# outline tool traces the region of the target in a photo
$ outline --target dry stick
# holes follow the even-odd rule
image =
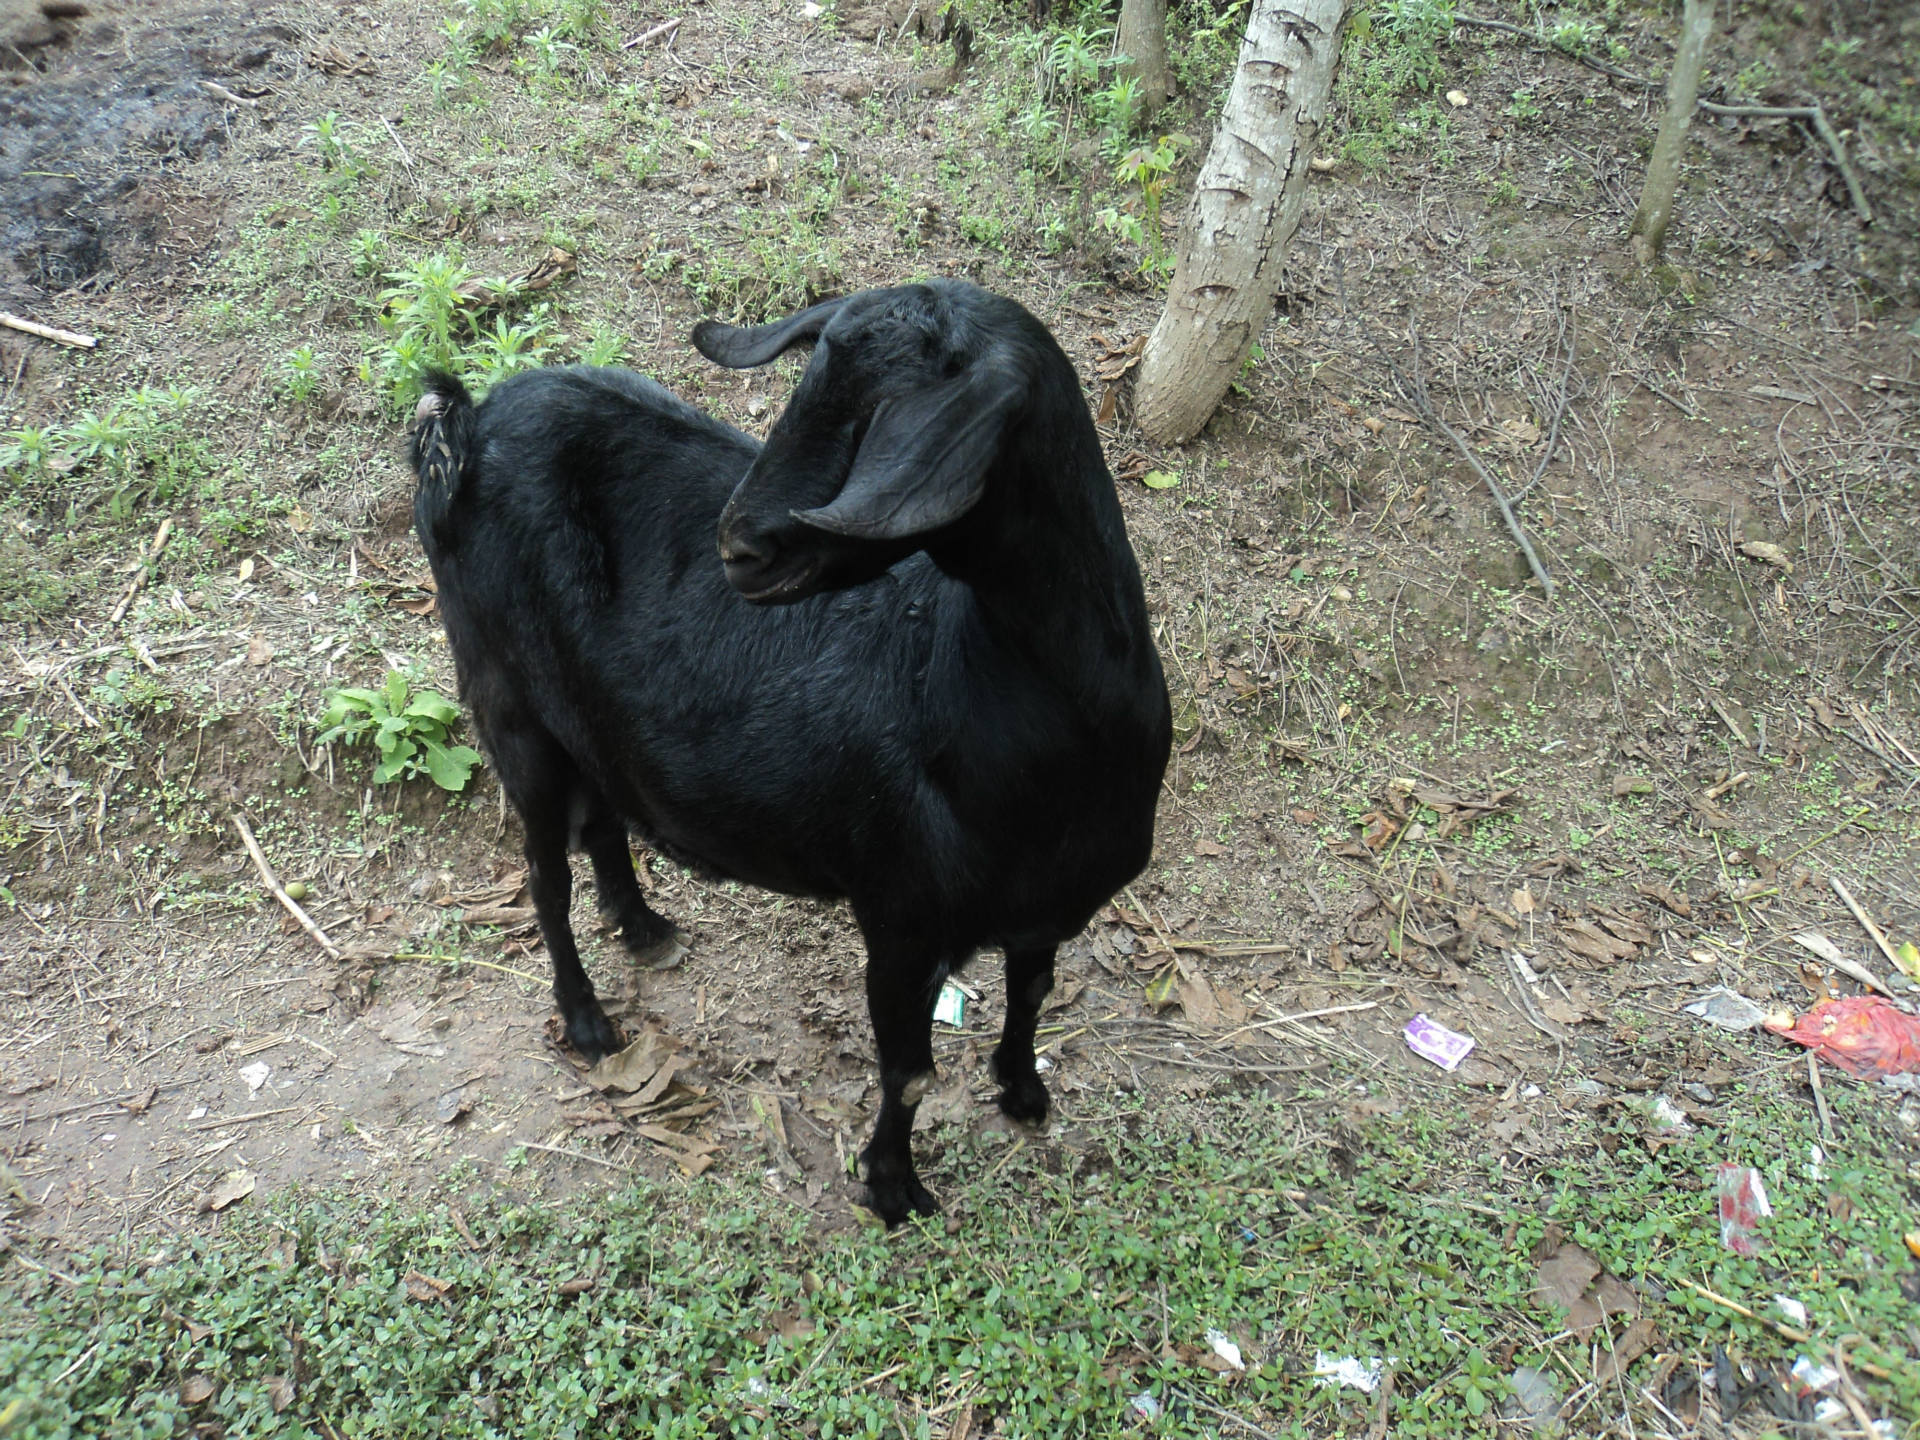
[[[78,348],[93,349],[99,344],[96,337],[42,325],[7,312],[0,312],[0,325],[41,338]]]
[[[623,43],[620,49],[628,50],[668,34],[677,29],[681,23],[681,18],[677,17],[662,23]]]
[[[401,140],[390,120],[383,116],[382,122],[405,166],[410,170],[414,167],[414,162]]]
[[[1871,224],[1874,218],[1846,156],[1843,143],[1819,104],[1795,107],[1730,106],[1697,99],[1695,107],[1713,114],[1740,117],[1806,119],[1826,146],[1849,191],[1852,208],[1863,223]],[[1586,55],[1565,51],[1521,26],[1457,14],[1453,23],[1513,35],[1531,43],[1537,49],[1557,53],[1608,76],[1651,90],[1659,88],[1656,82]]]
[[[257,869],[273,895],[311,937],[318,943],[331,959],[340,960],[343,953],[296,901],[290,897],[275,875],[263,854],[245,818],[236,811],[232,816],[232,821]]]
[[[1464,438],[1440,417],[1428,398],[1419,367],[1419,339],[1417,327],[1409,327],[1414,349],[1414,380],[1410,385],[1394,366],[1391,371],[1401,391],[1420,413],[1421,418],[1447,438],[1480,478],[1494,499],[1507,527],[1519,545],[1535,577],[1542,585],[1546,598],[1551,599],[1555,592],[1555,585],[1514,514],[1508,499],[1496,479],[1468,445]]]
[[[229,103],[250,108],[259,108],[259,100],[240,96],[221,84],[208,80],[201,80],[200,84],[203,89],[217,98]]]
[[[1811,1049],[1806,1056],[1809,1078],[1824,1138],[1830,1153],[1835,1144],[1830,1113],[1826,1101],[1817,1058]]]
[[[1811,1335],[1758,1313],[1739,1303],[1679,1276],[1679,1283],[1711,1302],[1744,1317],[1768,1327],[1783,1337],[1795,1343],[1806,1345],[1814,1343]],[[1851,1361],[1853,1367],[1888,1382],[1893,1378],[1889,1371],[1855,1357]]]
[[[1830,876],[1831,887],[1866,931],[1897,973],[1904,974],[1904,969],[1884,933],[1864,911],[1838,876]]]
[[[140,564],[110,617],[110,623],[119,623],[124,617],[134,598],[149,580],[154,564],[167,543],[173,530],[173,523],[170,517],[162,521]]]
[[[525,1148],[543,1151],[571,1159],[584,1161],[627,1174],[636,1174],[641,1173],[634,1167],[619,1164],[587,1153],[544,1144],[527,1140],[515,1142]]]
[[[1713,114],[1741,117],[1806,119],[1828,150],[1847,187],[1852,208],[1863,224],[1872,224],[1874,216],[1846,156],[1842,142],[1819,104],[1793,107],[1729,106],[1700,100],[1697,107]]]

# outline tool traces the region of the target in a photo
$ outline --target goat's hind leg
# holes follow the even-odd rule
[[[523,823],[529,886],[543,938],[553,965],[553,990],[569,1044],[591,1062],[622,1048],[621,1034],[604,1012],[581,962],[570,920],[572,877],[569,850],[573,800],[581,782],[575,766],[558,741],[535,723],[503,723],[497,719],[487,727],[487,739],[501,783]]]
[[[1001,1039],[990,1059],[992,1073],[1001,1086],[999,1106],[1008,1117],[1035,1126],[1044,1121],[1050,1108],[1050,1096],[1036,1069],[1034,1044],[1041,1007],[1053,987],[1056,946],[1028,947],[1009,946],[1006,953],[1007,1011]]]
[[[581,840],[594,869],[599,908],[620,930],[624,946],[642,962],[660,962],[689,943],[688,935],[648,905],[638,884],[624,821],[602,802],[591,803],[588,816],[581,828]]]

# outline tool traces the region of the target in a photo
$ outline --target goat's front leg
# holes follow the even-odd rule
[[[581,840],[593,866],[600,910],[620,929],[624,946],[641,962],[659,961],[688,943],[688,935],[648,905],[639,887],[624,822],[603,806],[595,810],[582,827]]]
[[[553,964],[555,1000],[563,1018],[567,1042],[590,1062],[622,1048],[620,1033],[604,1012],[580,960],[570,923],[572,879],[564,820],[544,807],[523,813],[530,889],[544,940]]]
[[[1050,1103],[1049,1094],[1036,1069],[1034,1043],[1040,1009],[1054,985],[1055,946],[1025,948],[1009,947],[1006,953],[1007,1011],[1002,1037],[991,1058],[992,1073],[1001,1086],[999,1101],[1002,1112],[1019,1122],[1038,1125],[1046,1119]]]
[[[870,935],[866,985],[880,1065],[882,1099],[873,1137],[861,1154],[862,1172],[870,1193],[871,1207],[891,1229],[915,1214],[934,1214],[939,1205],[918,1179],[911,1151],[911,1134],[919,1102],[936,1077],[931,1048],[932,1012],[947,966],[926,961],[922,955],[890,954],[873,945]]]

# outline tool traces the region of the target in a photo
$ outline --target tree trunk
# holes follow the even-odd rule
[[[1313,144],[1326,107],[1340,50],[1339,32],[1348,0],[1254,0],[1232,87],[1185,218],[1167,304],[1148,341],[1136,385],[1135,412],[1142,431],[1154,442],[1189,439],[1202,428],[1230,386],[1273,310],[1283,261],[1302,211]]]
[[[1713,0],[1684,0],[1683,30],[1669,82],[1667,107],[1656,139],[1639,203],[1628,232],[1635,261],[1644,267],[1652,264],[1661,252],[1672,211],[1688,129],[1693,115],[1707,46],[1713,23]]]
[[[1127,60],[1119,73],[1137,79],[1144,113],[1151,116],[1164,106],[1172,91],[1165,29],[1168,0],[1122,0],[1116,47]]]

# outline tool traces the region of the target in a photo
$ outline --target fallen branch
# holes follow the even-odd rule
[[[202,88],[217,98],[229,103],[249,108],[259,108],[260,101],[241,96],[219,83],[209,80],[203,80],[199,82]]]
[[[34,336],[78,348],[93,349],[99,344],[96,337],[42,325],[7,312],[0,312],[0,325]]]
[[[1764,106],[1733,106],[1697,99],[1696,108],[1712,114],[1748,118],[1805,119],[1828,150],[1847,187],[1852,208],[1863,224],[1872,224],[1874,216],[1845,153],[1844,144],[1820,105],[1782,107]],[[1512,35],[1528,42],[1534,48],[1563,56],[1607,76],[1650,90],[1659,89],[1658,83],[1591,56],[1557,46],[1529,29],[1506,22],[1455,14],[1454,24]]]
[[[681,23],[681,18],[676,18],[663,22],[635,37],[622,43],[621,50],[628,50],[647,43],[675,31]]]
[[[1813,1343],[1813,1337],[1808,1333],[1786,1325],[1682,1277],[1678,1283],[1709,1301],[1743,1317],[1763,1325],[1796,1344],[1808,1345]],[[1853,1367],[1884,1381],[1890,1381],[1893,1377],[1887,1370],[1853,1356],[1851,1362]]]
[[[1730,106],[1700,100],[1697,107],[1712,114],[1740,117],[1805,119],[1828,150],[1847,187],[1852,208],[1863,224],[1873,224],[1874,216],[1845,153],[1843,143],[1820,105],[1787,107],[1749,106]]]
[[[166,545],[173,530],[173,523],[170,517],[163,520],[132,578],[110,617],[110,623],[117,624],[123,619],[134,598],[149,580],[155,562]]]
[[[331,959],[339,960],[343,957],[339,948],[284,889],[265,858],[245,817],[237,812],[230,817],[257,869],[273,895],[311,937],[318,943]]]
[[[1893,967],[1895,974],[1904,974],[1905,970],[1884,933],[1864,911],[1838,876],[1830,876],[1830,883],[1832,888]]]
[[[383,116],[382,122],[394,145],[404,165],[410,170],[414,168],[414,162],[400,138],[392,122]]]
[[[1410,384],[1395,366],[1392,371],[1397,385],[1424,421],[1448,439],[1479,477],[1493,498],[1509,531],[1517,542],[1548,600],[1554,596],[1555,586],[1544,565],[1514,514],[1508,499],[1495,477],[1469,446],[1464,438],[1440,417],[1428,398],[1419,363],[1419,338],[1417,328],[1409,327],[1414,350],[1414,378]]]

